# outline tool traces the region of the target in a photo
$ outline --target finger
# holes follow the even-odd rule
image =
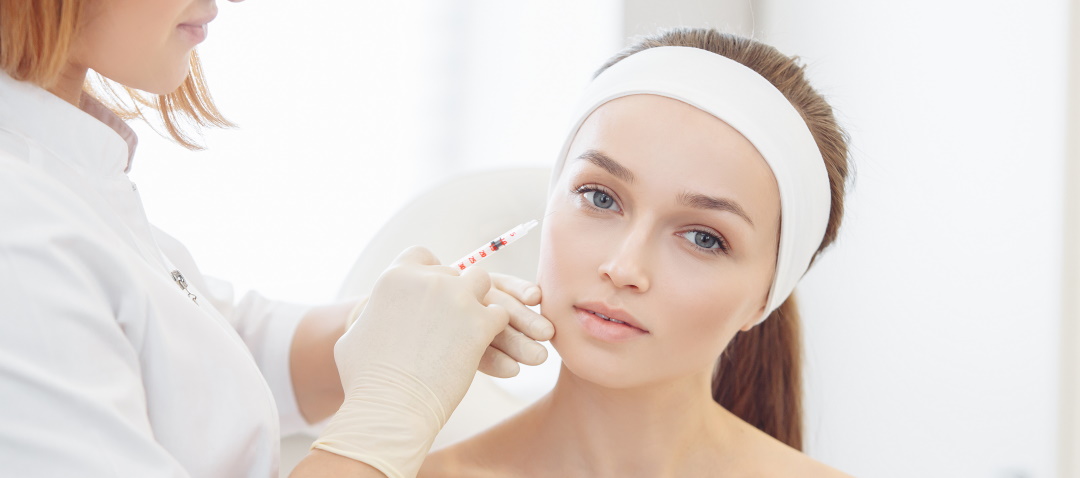
[[[534,340],[543,341],[551,339],[554,334],[554,326],[544,317],[531,309],[514,297],[501,290],[492,288],[485,299],[486,302],[501,305],[509,312],[509,325]]]
[[[490,304],[486,306],[488,316],[490,318],[489,322],[492,328],[491,331],[491,336],[493,337],[499,333],[509,325],[509,313],[505,308],[497,304]]]
[[[516,376],[520,372],[520,367],[516,361],[501,351],[492,347],[488,347],[485,351],[481,359],[478,369],[482,372],[493,377],[502,378],[508,378]]]
[[[490,273],[493,287],[503,291],[509,294],[526,305],[535,305],[539,304],[541,297],[541,291],[538,285],[532,282],[510,275],[498,273]]]
[[[533,366],[542,364],[546,360],[548,353],[544,346],[509,326],[508,326],[491,341],[491,346],[503,352],[511,358],[520,363]]]
[[[348,315],[346,319],[346,329],[347,331],[358,318],[363,311],[369,301],[369,297],[364,297],[358,301],[355,306]]]
[[[491,280],[488,272],[481,268],[477,267],[471,267],[463,272],[461,275],[462,280],[464,280],[469,291],[475,295],[476,299],[482,301],[491,289]]]
[[[496,304],[481,305],[476,304],[480,306],[470,316],[473,320],[473,325],[469,327],[470,335],[477,342],[470,342],[477,346],[482,345],[490,345],[496,336],[503,332],[509,323],[509,315],[505,308]]]
[[[448,275],[459,275],[459,271],[455,268],[441,264],[438,258],[431,251],[424,247],[420,246],[411,246],[400,254],[388,268],[392,268],[409,265],[415,265],[430,266],[429,270]]]
[[[398,255],[392,263],[390,267],[404,265],[440,265],[438,258],[429,250],[420,246],[411,246]]]

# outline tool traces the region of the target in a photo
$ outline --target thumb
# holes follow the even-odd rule
[[[478,301],[483,302],[491,287],[491,279],[488,272],[478,267],[472,267],[465,270],[461,275],[461,279],[464,280],[469,291],[475,295]]]
[[[438,258],[429,250],[420,246],[411,246],[397,256],[390,267],[406,265],[440,265]]]

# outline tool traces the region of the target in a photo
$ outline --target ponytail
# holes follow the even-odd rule
[[[782,442],[798,450],[802,450],[802,394],[801,371],[802,354],[799,316],[795,298],[793,294],[762,323],[748,331],[740,332],[731,342],[718,362],[713,380],[713,397],[715,401],[743,420]]]

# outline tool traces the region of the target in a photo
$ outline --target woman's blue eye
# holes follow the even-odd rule
[[[681,234],[684,237],[695,244],[695,245],[704,249],[724,251],[726,252],[726,248],[720,238],[712,234],[706,232],[693,230],[695,231],[688,231]]]
[[[582,193],[586,200],[596,207],[602,209],[606,209],[616,211],[620,210],[612,197],[608,194],[598,190],[589,190]]]

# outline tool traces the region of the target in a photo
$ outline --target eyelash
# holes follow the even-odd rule
[[[584,195],[590,192],[601,193],[611,198],[621,211],[621,205],[619,205],[615,195],[612,192],[601,186],[593,184],[586,184],[573,189],[572,192],[578,195],[586,206],[595,211],[610,211],[610,209],[599,208],[589,201],[585,200]]]
[[[730,253],[730,248],[725,238],[718,234],[707,230],[699,229],[691,229],[686,231],[679,233],[680,237],[683,234],[694,232],[712,237],[717,241],[717,248],[706,248],[699,246],[696,244],[691,244],[696,248],[711,254],[726,254]]]
[[[688,233],[697,233],[706,235],[715,239],[718,247],[714,248],[704,248],[691,241],[691,244],[694,248],[713,255],[726,254],[730,254],[730,248],[726,239],[720,234],[704,229],[697,228],[684,231],[677,234],[681,236]],[[592,192],[596,192],[604,194],[612,198],[616,205],[621,209],[621,205],[619,205],[614,194],[605,188],[601,186],[593,184],[585,184],[572,189],[572,192],[578,195],[581,200],[586,206],[594,211],[610,211],[607,209],[600,208],[592,204],[583,197],[587,193]]]

